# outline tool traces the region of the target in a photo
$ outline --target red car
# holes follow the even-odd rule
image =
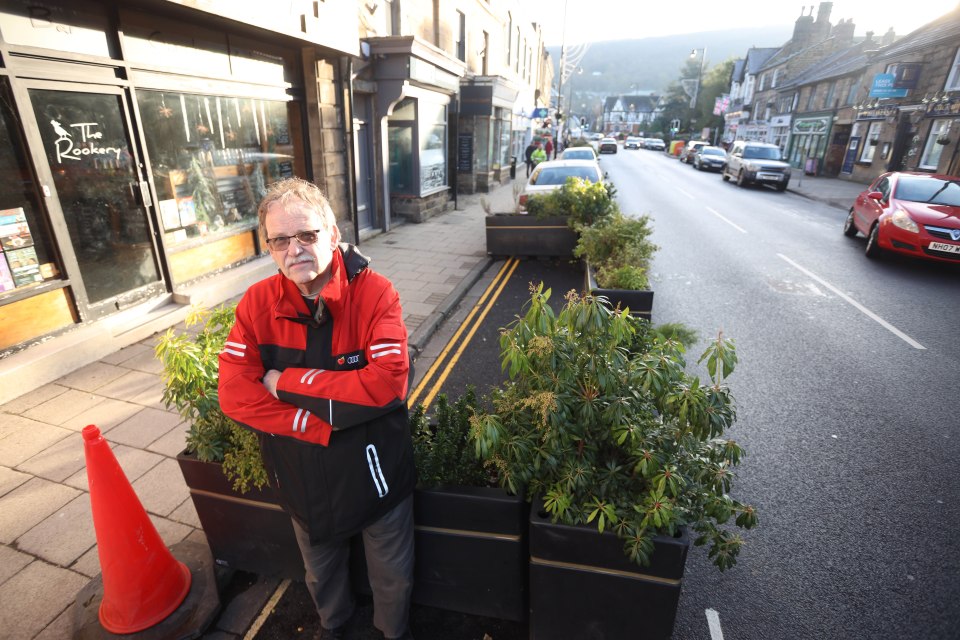
[[[927,259],[949,262],[960,262],[960,177],[955,176],[908,172],[890,172],[881,175],[863,192],[857,197],[842,230],[847,237],[854,237],[859,232],[867,236],[866,255],[870,258],[879,257],[885,250]]]

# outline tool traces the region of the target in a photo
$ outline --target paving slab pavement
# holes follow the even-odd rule
[[[104,435],[166,544],[171,546],[185,539],[205,540],[175,457],[182,447],[188,426],[162,405],[160,367],[153,355],[157,332],[50,382],[38,385],[0,406],[0,603],[0,635],[19,640],[60,640],[71,637],[70,609],[79,590],[100,571],[91,517],[80,430],[87,424],[96,424]],[[485,253],[484,211],[512,212],[517,193],[510,182],[490,193],[461,196],[457,208],[420,224],[402,224],[362,242],[361,251],[372,258],[372,266],[392,280],[400,294],[413,352],[429,360],[428,342],[446,322],[457,323],[458,305],[476,281],[484,277],[491,260]],[[230,586],[219,621],[203,637],[222,639],[242,638],[279,583],[243,575],[248,584]],[[794,192],[844,209],[865,186],[849,182],[804,176],[789,187]],[[419,376],[428,368],[417,363]],[[174,328],[186,331],[181,321]]]

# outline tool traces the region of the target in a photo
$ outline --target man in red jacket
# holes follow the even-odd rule
[[[386,278],[368,268],[369,261],[352,246],[342,242],[330,204],[317,187],[300,179],[287,179],[272,185],[258,209],[260,231],[280,272],[251,286],[238,304],[235,322],[220,357],[219,399],[225,415],[258,433],[265,466],[292,521],[306,567],[306,583],[320,615],[321,626],[315,638],[341,638],[355,607],[348,573],[349,538],[362,531],[374,603],[374,623],[387,639],[412,638],[408,625],[413,569],[412,493],[416,480],[406,403],[410,369],[405,328],[398,293]]]

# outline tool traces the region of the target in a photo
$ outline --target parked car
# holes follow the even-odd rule
[[[857,196],[842,230],[847,237],[854,237],[859,232],[867,236],[865,251],[868,258],[880,257],[885,250],[926,259],[956,263],[960,262],[960,177],[945,175],[908,172],[889,172],[881,175],[863,192]]]
[[[663,151],[667,148],[664,140],[657,138],[651,138],[647,140],[647,144],[645,148],[654,150]]]
[[[679,156],[679,160],[684,163],[689,164],[693,163],[694,156],[699,149],[710,144],[706,141],[689,141],[683,148]]]
[[[632,136],[628,136],[625,140],[624,145],[624,149],[640,149],[642,142],[641,138]]]
[[[601,154],[607,152],[616,154],[618,151],[618,144],[615,138],[609,137],[605,137],[600,141],[599,148],[598,152]]]
[[[562,153],[560,159],[567,160],[591,160],[596,161],[599,159],[595,151],[592,146],[567,147]]]
[[[519,197],[519,203],[521,211],[525,211],[528,198],[532,195],[546,193],[560,188],[571,177],[581,178],[593,182],[598,182],[603,180],[605,176],[595,160],[572,160],[563,159],[543,162],[536,166]]]
[[[733,143],[726,156],[726,163],[721,172],[721,176],[724,181],[734,178],[738,186],[744,187],[751,183],[768,184],[774,186],[777,190],[782,192],[787,188],[791,175],[790,165],[782,160],[780,149],[775,145],[761,142],[738,140]]]
[[[692,166],[696,169],[701,171],[706,170],[722,170],[726,159],[726,152],[723,148],[715,146],[702,146],[694,155]]]

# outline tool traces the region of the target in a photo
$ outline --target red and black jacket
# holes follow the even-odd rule
[[[411,493],[416,482],[406,403],[410,367],[406,335],[398,293],[386,278],[366,268],[370,262],[351,245],[343,244],[333,254],[331,279],[321,292],[322,313],[312,313],[295,284],[280,273],[253,285],[242,298],[236,310],[236,321],[220,356],[219,400],[225,415],[259,433],[264,462],[288,512],[310,533],[312,543],[349,537],[382,516]],[[283,372],[277,385],[278,400],[260,382],[270,368]]]

